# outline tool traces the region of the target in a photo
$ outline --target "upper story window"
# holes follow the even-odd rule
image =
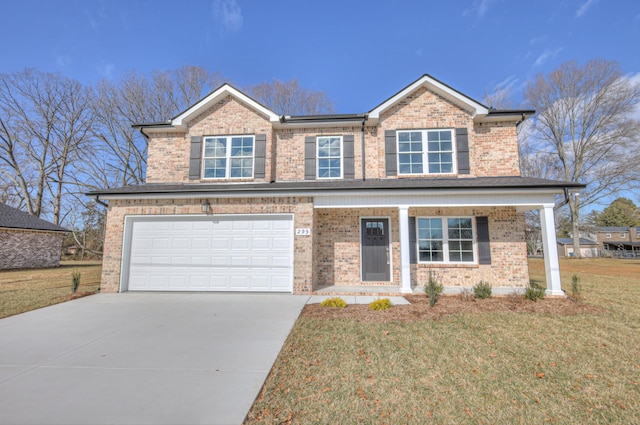
[[[342,155],[342,138],[338,136],[317,137],[317,179],[343,178]]]
[[[627,238],[627,233],[620,233],[620,238],[624,239]]]
[[[474,239],[474,220],[470,217],[420,217],[416,219],[417,231],[418,255],[419,262],[464,263],[473,263],[476,257]]]
[[[400,175],[421,174],[455,174],[454,155],[453,130],[412,130],[410,131],[397,131],[398,149],[398,171]]]
[[[607,233],[606,236],[606,238],[612,238],[612,234],[611,233]]]
[[[254,144],[255,140],[254,136],[215,136],[215,137],[204,137],[204,149],[203,160],[204,178],[222,179],[229,178],[253,178],[254,172]]]

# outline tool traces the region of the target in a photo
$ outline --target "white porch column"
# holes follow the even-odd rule
[[[408,294],[412,292],[411,286],[410,265],[410,245],[408,207],[402,205],[399,209],[399,224],[400,248],[401,270],[401,288],[399,292]]]
[[[544,206],[540,211],[541,226],[544,255],[545,270],[547,285],[546,294],[552,296],[565,296],[564,292],[561,288],[560,274],[554,218],[553,210],[553,206]]]

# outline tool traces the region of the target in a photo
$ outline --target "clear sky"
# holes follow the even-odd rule
[[[228,77],[239,87],[275,79],[288,80],[296,77],[304,87],[327,92],[338,114],[366,112],[426,72],[477,100],[497,87],[510,86],[518,101],[527,80],[539,73],[547,73],[568,60],[575,59],[581,63],[594,58],[617,60],[626,74],[640,76],[640,0],[419,0],[415,1],[341,0],[288,1],[268,0],[103,0],[53,1],[3,0],[0,10],[0,72],[13,72],[29,67],[63,74],[89,84],[104,78],[112,79],[131,69],[143,72],[176,68],[185,65],[199,65]]]

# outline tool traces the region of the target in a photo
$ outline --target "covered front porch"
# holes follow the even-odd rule
[[[529,283],[524,227],[524,212],[535,209],[540,212],[545,258],[545,268],[547,285],[546,294],[552,296],[564,296],[561,286],[557,251],[551,248],[556,246],[553,210],[557,190],[522,191],[491,189],[486,190],[409,193],[394,192],[353,194],[335,193],[314,197],[314,294],[389,296],[422,292],[431,271],[445,287],[445,294],[455,294],[484,280],[492,284],[496,295],[504,295],[517,291],[523,291]],[[473,225],[473,249],[466,253],[460,249],[464,261],[458,263],[448,257],[441,261],[425,261],[422,249],[423,241],[416,241],[417,221],[424,217],[433,220],[442,217],[445,223],[449,217],[471,218]],[[368,230],[365,225],[370,221],[383,223],[379,227],[387,226],[387,241],[383,240],[377,262],[389,267],[386,276],[379,273],[367,275],[367,244],[362,235]]]

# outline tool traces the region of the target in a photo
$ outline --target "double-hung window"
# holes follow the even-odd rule
[[[419,217],[416,221],[417,228],[418,258],[419,262],[436,263],[475,263],[474,232],[473,217]]]
[[[203,160],[204,178],[222,179],[229,178],[252,178],[254,167],[254,144],[255,140],[254,136],[214,136],[214,137],[204,137],[204,149]]]
[[[342,149],[342,137],[336,136],[323,136],[317,138],[317,178],[322,179],[343,178]]]
[[[397,131],[398,149],[398,169],[400,175],[423,174],[450,174],[455,173],[454,155],[453,130],[421,130]]]

